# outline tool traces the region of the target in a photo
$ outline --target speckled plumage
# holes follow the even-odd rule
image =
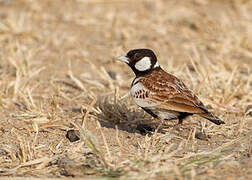
[[[190,115],[197,114],[205,118],[218,125],[225,123],[212,113],[208,111],[204,105],[192,91],[188,89],[182,81],[173,75],[166,72],[160,67],[157,61],[155,54],[151,50],[147,49],[137,49],[131,51],[127,53],[125,61],[132,69],[135,72],[136,76],[132,83],[130,92],[134,102],[141,107],[148,113],[154,117],[163,120],[167,120],[178,119],[181,124],[183,119]],[[137,69],[137,66],[134,66],[140,61],[142,65],[144,61],[150,59],[146,62],[149,68],[142,71],[142,69]],[[151,63],[151,66],[148,64]]]

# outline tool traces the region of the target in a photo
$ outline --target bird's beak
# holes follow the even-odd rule
[[[120,56],[118,58],[119,61],[124,62],[128,64],[129,64],[129,58],[124,55]]]

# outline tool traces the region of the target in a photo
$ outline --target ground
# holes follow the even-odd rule
[[[187,0],[181,1],[149,0],[143,1],[119,0],[0,0],[0,176],[17,177],[82,177],[98,179],[206,179],[252,179],[252,24],[252,0]],[[195,92],[208,108],[227,123],[219,126],[197,116],[189,117],[183,126],[173,127],[177,122],[167,122],[161,131],[143,132],[138,129],[139,125],[154,120],[134,104],[129,95],[130,84],[135,75],[126,64],[118,62],[116,58],[132,48],[152,48],[158,56],[159,62],[164,69],[182,79],[187,86]],[[80,140],[71,143],[66,136],[67,132],[74,129]]]

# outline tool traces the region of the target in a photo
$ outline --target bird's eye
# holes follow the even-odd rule
[[[142,56],[138,53],[136,53],[134,56],[135,59],[138,59]]]

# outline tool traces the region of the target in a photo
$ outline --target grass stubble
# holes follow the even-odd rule
[[[250,21],[252,5],[250,1],[181,1],[177,3],[170,1],[82,1],[61,1],[61,7],[57,8],[59,1],[4,1],[0,2],[0,121],[0,176],[47,177],[73,177],[133,179],[232,179],[252,177],[252,106],[252,80],[251,29],[252,25]],[[163,133],[157,132],[142,134],[135,129],[138,124],[148,122],[152,119],[134,104],[129,95],[129,86],[133,77],[129,69],[116,61],[116,57],[129,49],[138,47],[147,47],[155,50],[164,69],[183,79],[186,84],[197,93],[206,106],[226,122],[225,126],[216,126],[195,115],[187,120],[192,126],[186,126],[179,129],[165,128]],[[68,129],[76,129],[80,131],[80,141],[71,143],[66,139],[65,134]],[[207,140],[200,140],[194,137],[199,131],[207,135]],[[174,125],[175,121],[167,124]]]

